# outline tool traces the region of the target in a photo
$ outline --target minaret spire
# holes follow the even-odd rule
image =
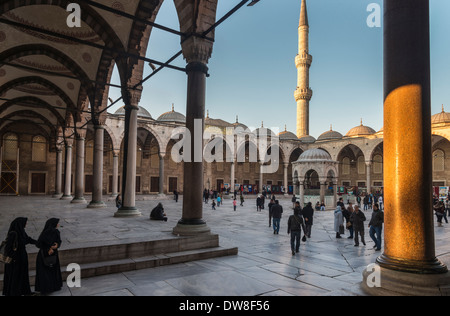
[[[309,135],[309,103],[312,97],[313,92],[309,86],[309,70],[312,63],[312,57],[309,53],[309,24],[307,10],[306,0],[301,0],[301,6],[300,19],[298,32],[299,34],[299,47],[298,54],[295,59],[297,71],[298,71],[298,79],[297,88],[295,92],[295,98],[297,102],[297,135],[299,138],[303,136]]]

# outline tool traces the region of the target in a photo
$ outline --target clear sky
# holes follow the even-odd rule
[[[207,99],[206,106],[212,118],[218,118],[233,123],[239,114],[239,121],[250,127],[260,127],[263,120],[265,127],[283,129],[286,124],[289,131],[296,132],[296,103],[294,97],[297,80],[297,73],[294,60],[298,50],[298,27],[301,0],[262,0],[253,7],[244,7],[217,29],[213,55],[209,62],[210,76],[207,81]],[[359,125],[360,121],[378,131],[383,125],[383,28],[368,28],[366,20],[370,13],[365,10],[370,3],[383,4],[381,0],[307,0],[310,29],[310,54],[314,57],[310,72],[310,85],[314,92],[310,105],[310,134],[316,138],[333,124],[333,129],[345,135],[351,128]],[[450,113],[450,18],[450,0],[431,0],[432,114],[440,113],[442,103]],[[184,114],[186,105],[186,74],[169,69],[165,69],[144,84],[144,91],[141,103],[156,119],[163,113],[171,110],[171,104],[175,103],[175,110]],[[178,37],[162,31],[154,30],[150,39],[147,57],[164,62],[180,50],[180,41]],[[166,0],[163,4],[156,22],[175,29],[180,29],[173,1]],[[239,2],[239,0],[219,0],[217,18],[221,17]],[[111,89],[110,96],[116,100],[120,95],[119,89]],[[185,61],[180,57],[173,64],[184,67]],[[109,112],[113,112],[120,106],[115,106]],[[113,82],[118,83],[118,78],[114,76]]]

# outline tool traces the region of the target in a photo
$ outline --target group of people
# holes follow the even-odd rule
[[[341,197],[337,204],[337,208],[334,212],[334,227],[336,234],[336,238],[339,239],[343,237],[341,235],[345,233],[345,229],[349,230],[350,234],[349,239],[354,239],[355,243],[355,247],[359,247],[359,237],[361,237],[361,241],[365,247],[365,221],[367,220],[365,215],[358,205],[353,206],[351,202],[347,208],[346,208]],[[371,219],[368,225],[369,231],[369,235],[375,243],[374,249],[377,251],[381,251],[382,243],[382,232],[384,221],[384,213],[380,210],[379,206],[376,202],[373,206],[373,210]]]
[[[20,217],[14,220],[10,225],[5,243],[3,243],[4,255],[12,260],[8,263],[5,263],[3,288],[3,296],[26,296],[35,295],[36,293],[31,291],[29,276],[29,266],[28,255],[26,247],[29,244],[35,245],[39,250],[36,259],[36,272],[35,291],[43,295],[61,290],[63,284],[62,279],[58,250],[62,243],[59,229],[59,219],[53,217],[47,221],[42,232],[37,241],[29,237],[25,231],[28,219]]]

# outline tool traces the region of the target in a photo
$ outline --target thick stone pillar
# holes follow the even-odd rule
[[[327,184],[325,180],[321,179],[320,180],[320,200],[321,204],[323,201],[326,206],[328,206],[325,203],[325,194],[326,186]]]
[[[160,196],[164,196],[164,182],[165,184],[164,178],[165,180],[164,173],[165,167],[164,165],[164,161],[165,153],[160,153],[159,158],[159,194]]]
[[[379,279],[381,288],[370,289],[379,293],[383,290],[404,294],[421,295],[428,294],[443,295],[443,286],[450,283],[447,267],[436,258],[432,202],[431,114],[430,77],[430,45],[429,0],[385,0],[384,5],[384,157],[384,174],[385,188],[384,193],[385,215],[384,253],[376,261],[381,268]],[[372,275],[365,271],[363,285],[369,285]]]
[[[205,110],[206,84],[206,77],[208,69],[205,63],[197,61],[188,64],[186,69],[188,77],[187,100],[187,115],[186,128],[190,131],[191,137],[191,157],[184,157],[190,161],[184,161],[184,191],[182,219],[178,222],[177,226],[173,229],[173,233],[177,235],[194,235],[202,233],[209,233],[210,229],[203,219],[203,201],[202,196],[204,182],[203,157],[203,141]]]
[[[136,207],[136,163],[137,141],[137,116],[139,108],[138,104],[141,97],[136,92],[130,93],[128,90],[122,93],[124,96],[124,100],[127,104],[125,107],[125,127],[124,150],[124,156],[122,178],[122,207],[113,215],[116,217],[140,216],[141,214]]]
[[[94,127],[95,131],[94,145],[93,170],[93,188],[92,199],[87,208],[102,208],[107,206],[103,201],[103,161],[104,139],[104,127],[101,125],[95,125]]]
[[[87,203],[84,197],[84,190],[85,188],[84,183],[85,153],[85,138],[78,135],[76,139],[76,160],[75,183],[75,196],[71,203],[81,203],[79,204]]]
[[[65,184],[63,196],[62,195],[61,200],[72,200],[71,190],[72,170],[72,145],[67,143],[66,142],[65,149]]]
[[[304,200],[305,202],[305,196],[304,181],[300,181],[302,182],[299,182],[299,187],[300,203],[301,207],[304,207],[305,203]]]
[[[119,155],[115,150],[113,153],[113,166],[112,185],[112,191],[111,196],[112,198],[116,198],[118,194],[118,187],[119,181],[118,183],[119,171]]]
[[[58,146],[56,153],[56,166],[55,185],[55,191],[52,197],[55,198],[61,198],[62,192],[62,174],[63,166],[62,155],[62,151]]]
[[[283,195],[287,196],[289,195],[288,178],[288,171],[289,163],[284,163],[284,182],[285,194]]]

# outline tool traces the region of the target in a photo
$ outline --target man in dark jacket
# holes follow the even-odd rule
[[[382,242],[382,229],[384,221],[384,214],[379,208],[378,204],[373,205],[373,211],[371,220],[369,224],[370,230],[370,236],[375,243],[374,249],[375,247],[377,252],[381,250]]]
[[[300,213],[300,206],[299,202],[295,203],[297,204],[294,210],[294,215],[289,216],[288,225],[288,234],[291,234],[291,245],[292,255],[294,255],[299,252],[300,244],[300,238],[302,229],[303,227],[303,231],[306,231],[303,219]]]
[[[272,210],[273,224],[274,234],[279,234],[280,226],[281,219],[283,211],[283,207],[280,205],[278,200],[276,200],[275,203],[276,204],[272,206]]]
[[[359,235],[361,236],[361,240],[364,246],[366,245],[365,240],[365,234],[364,223],[366,220],[365,214],[360,210],[358,205],[354,206],[354,211],[351,215],[350,220],[352,223],[354,230],[355,247],[359,246]]]
[[[305,229],[306,227],[305,235],[309,238],[311,238],[311,234],[313,223],[314,209],[312,208],[312,204],[313,203],[309,202],[302,211],[302,214],[305,221]]]

